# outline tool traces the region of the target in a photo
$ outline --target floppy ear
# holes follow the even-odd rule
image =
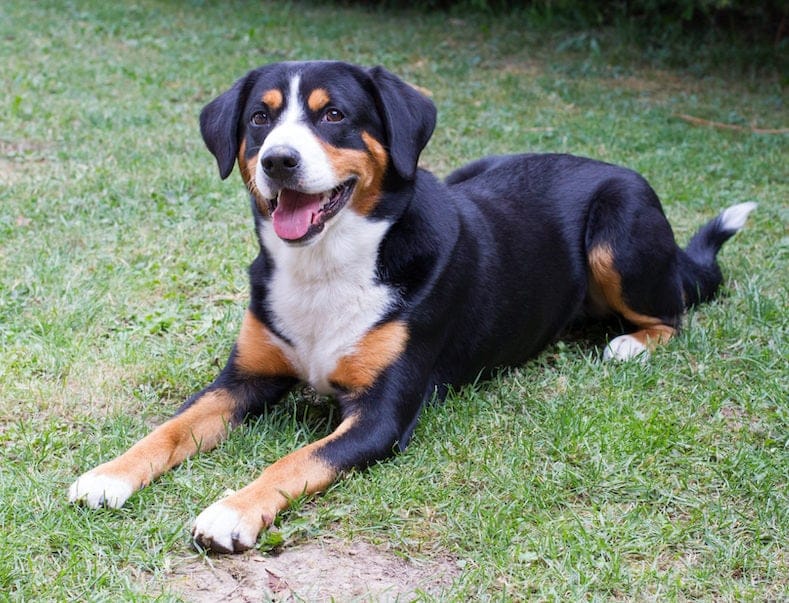
[[[242,110],[246,102],[251,82],[252,72],[235,82],[232,87],[204,107],[200,115],[200,128],[203,139],[207,147],[216,158],[221,178],[226,179],[233,169],[239,149],[241,132],[239,121]]]
[[[412,87],[382,67],[371,68],[368,73],[373,81],[379,112],[383,119],[388,140],[391,163],[399,176],[405,180],[413,180],[416,173],[418,158],[431,136],[436,124],[436,109],[432,101]]]

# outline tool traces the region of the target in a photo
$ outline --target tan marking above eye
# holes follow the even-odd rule
[[[263,93],[261,99],[263,103],[267,105],[270,109],[274,110],[278,110],[282,107],[283,103],[283,96],[282,92],[278,89],[270,89]]]
[[[324,108],[330,101],[330,95],[324,88],[317,88],[311,92],[308,98],[307,104],[310,110],[314,112],[317,112]]]

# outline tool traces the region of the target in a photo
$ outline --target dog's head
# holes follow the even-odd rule
[[[366,69],[345,63],[322,62],[278,63],[253,70],[205,107],[200,116],[201,131],[206,145],[216,158],[221,177],[227,178],[237,160],[243,178],[263,216],[272,220],[275,232],[284,241],[294,244],[313,242],[335,216],[347,209],[367,216],[374,210],[385,186],[392,187],[415,179],[418,159],[435,126],[436,112],[432,102],[413,88],[381,67]]]

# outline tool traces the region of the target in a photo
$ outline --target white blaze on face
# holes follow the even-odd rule
[[[339,185],[340,181],[334,171],[330,162],[317,137],[307,124],[307,116],[304,110],[304,102],[299,93],[300,76],[296,74],[291,78],[288,96],[284,100],[285,108],[277,123],[266,138],[258,154],[258,163],[266,151],[276,146],[285,146],[294,150],[300,155],[301,165],[297,182],[299,192],[311,194],[327,193]],[[265,198],[272,199],[276,196],[280,189],[279,185],[268,178],[262,168],[255,171],[255,184]]]

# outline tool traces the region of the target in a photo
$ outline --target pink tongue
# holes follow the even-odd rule
[[[306,235],[313,221],[313,216],[319,212],[322,195],[318,194],[311,195],[283,188],[279,195],[277,207],[272,215],[274,229],[277,235],[284,240],[298,240]]]

